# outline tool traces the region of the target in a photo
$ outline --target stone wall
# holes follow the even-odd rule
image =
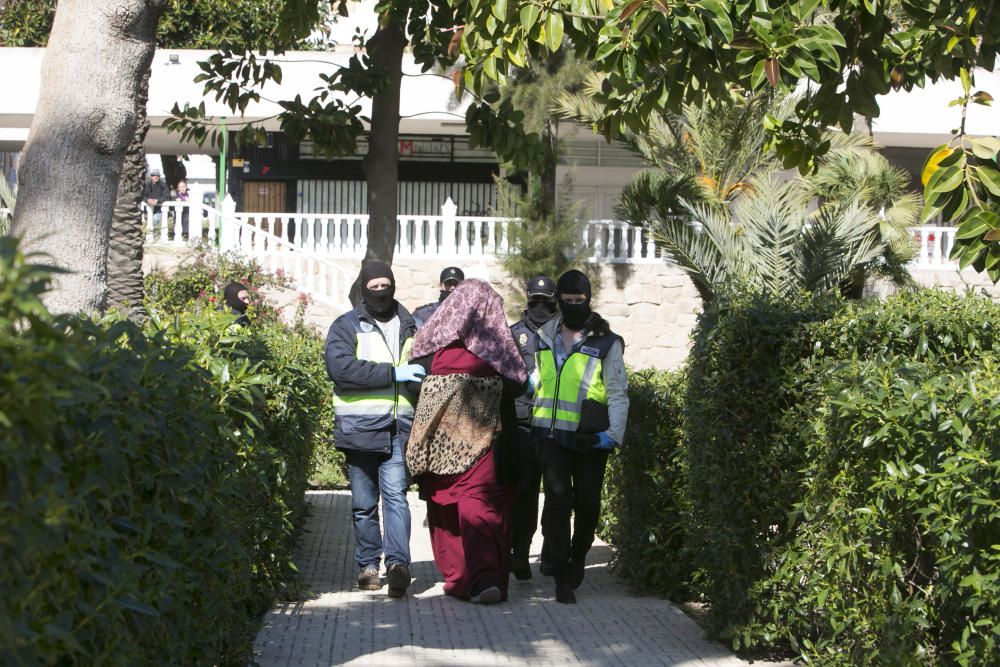
[[[702,304],[691,282],[684,272],[668,264],[657,262],[634,264],[591,264],[588,272],[592,279],[597,275],[600,286],[593,300],[593,308],[608,319],[613,330],[623,336],[626,342],[625,360],[633,368],[675,369],[682,364],[690,348],[690,336]],[[487,280],[503,295],[508,305],[508,317],[513,321],[518,318],[516,288],[495,258],[486,256],[439,261],[403,257],[394,259],[393,269],[397,284],[396,298],[411,310],[426,303],[437,300],[439,293],[438,279],[441,269],[454,264],[463,269],[467,277]],[[1000,301],[1000,289],[985,276],[968,269],[960,272],[955,269],[920,270],[913,271],[914,279],[923,286],[962,291],[970,288],[985,292]],[[330,324],[341,311],[313,303],[306,314],[307,321],[325,334]],[[146,271],[155,268],[169,271],[179,262],[178,251],[146,252]],[[276,290],[268,295],[289,314],[294,313],[298,293],[292,290]],[[875,283],[866,287],[866,296],[883,297],[896,291],[891,285]],[[360,267],[360,260],[345,260],[341,265],[355,276]]]
[[[985,273],[981,274],[970,268],[960,271],[956,268],[943,268],[939,269],[915,269],[912,274],[917,283],[925,287],[936,287],[949,290],[963,292],[970,289],[989,296],[994,300],[1000,301],[1000,286],[994,285]],[[885,283],[875,283],[866,286],[865,295],[883,297],[896,292],[897,288]]]
[[[676,368],[684,361],[689,349],[689,335],[694,325],[701,303],[690,281],[682,271],[669,265],[658,262],[650,264],[592,264],[588,273],[596,269],[600,286],[593,300],[593,308],[610,321],[613,330],[623,336],[626,342],[625,360],[631,366],[637,368]],[[437,299],[439,294],[438,279],[441,270],[452,263],[434,263],[402,257],[394,260],[393,269],[397,284],[397,298],[410,309]],[[488,280],[512,305],[515,287],[495,259],[488,257],[454,261],[468,276]],[[508,308],[508,315],[512,321],[521,315],[514,309]]]

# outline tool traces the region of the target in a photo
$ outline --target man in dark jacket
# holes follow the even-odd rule
[[[391,269],[381,261],[364,262],[359,280],[363,300],[357,307],[336,319],[330,327],[325,348],[325,360],[329,376],[334,383],[335,446],[345,453],[351,487],[353,520],[356,539],[355,560],[359,570],[358,587],[364,590],[380,590],[379,566],[383,555],[383,536],[379,521],[379,499],[381,495],[384,512],[384,551],[389,597],[402,597],[410,583],[410,514],[406,496],[407,478],[404,461],[404,447],[412,425],[415,400],[406,383],[419,383],[425,372],[421,366],[409,363],[409,353],[416,327],[408,311],[394,299],[395,283]]]
[[[517,495],[513,509],[512,528],[512,554],[511,571],[518,580],[529,580],[532,576],[528,558],[531,542],[538,524],[538,501],[542,474],[531,436],[531,415],[533,404],[533,392],[528,392],[515,400],[518,423],[519,459],[520,471]],[[529,280],[526,291],[527,307],[519,321],[510,327],[513,336],[530,375],[535,370],[535,355],[539,348],[538,329],[555,316],[558,311],[555,282],[546,276],[539,275]],[[544,552],[542,558],[542,572],[546,574],[547,563]]]
[[[144,187],[143,198],[144,203],[151,207],[152,213],[152,218],[150,222],[155,236],[159,227],[162,215],[161,210],[161,205],[165,202],[170,200],[170,191],[166,182],[162,180],[160,171],[157,169],[152,169],[150,173],[150,178],[146,182]]]
[[[459,267],[447,267],[440,273],[440,292],[438,301],[422,305],[413,311],[413,317],[417,327],[422,326],[431,316],[450,293],[453,290],[465,279],[464,273]]]

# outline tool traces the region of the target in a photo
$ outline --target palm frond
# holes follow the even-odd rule
[[[877,228],[879,222],[877,214],[856,202],[845,205],[831,205],[822,207],[817,214],[811,217],[798,242],[797,261],[798,280],[803,288],[810,291],[827,291],[836,289],[851,276],[855,270],[877,259],[885,251],[885,243],[873,230]]]
[[[724,223],[717,220],[718,213],[703,205],[688,206],[690,218],[679,216],[659,221],[650,230],[654,241],[667,253],[669,260],[688,273],[702,299],[707,302],[713,300],[719,287],[727,283],[732,263],[726,260],[716,238],[705,232],[710,227],[714,228]]]

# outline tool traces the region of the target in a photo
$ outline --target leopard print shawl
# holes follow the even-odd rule
[[[499,376],[477,377],[466,374],[429,375],[423,380],[405,455],[406,466],[412,476],[428,473],[443,475],[453,475],[465,472],[490,449],[495,437],[500,431],[500,402],[503,382]]]

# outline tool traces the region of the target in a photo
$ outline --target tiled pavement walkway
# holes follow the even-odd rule
[[[527,583],[511,579],[510,602],[487,606],[473,605],[444,595],[440,576],[434,566],[424,516],[424,503],[411,493],[413,582],[405,600],[388,599],[384,585],[380,592],[358,591],[353,556],[353,532],[350,527],[350,497],[348,492],[317,492],[308,494],[312,512],[297,563],[311,591],[318,596],[304,603],[282,604],[270,612],[255,644],[256,660],[261,667],[327,667],[333,665],[425,666],[462,665],[593,665],[650,666],[654,665],[731,666],[746,664],[720,645],[703,639],[701,629],[675,606],[658,598],[630,596],[607,569],[610,549],[597,543],[589,555],[585,581],[577,593],[578,605],[555,604],[553,579],[539,575],[534,561],[541,547],[538,534],[533,549],[535,577]]]

